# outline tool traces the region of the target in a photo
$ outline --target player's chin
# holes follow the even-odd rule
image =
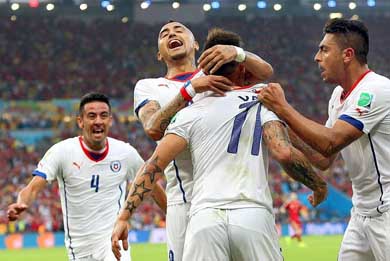
[[[171,53],[171,55],[170,56],[172,60],[180,60],[186,57],[187,55],[185,51],[186,50],[178,50],[178,51]]]

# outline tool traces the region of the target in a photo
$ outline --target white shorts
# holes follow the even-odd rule
[[[339,253],[338,260],[341,261],[390,261],[390,210],[379,216],[373,217],[360,216],[353,209],[351,212],[351,218],[344,236]]]
[[[167,241],[168,253],[168,261],[182,261],[184,244],[186,231],[189,218],[188,216],[190,207],[190,203],[184,203],[182,204],[171,205],[167,207],[166,224]]]
[[[70,256],[69,261],[117,261],[117,260],[114,255],[111,248],[111,242],[110,245],[105,246],[107,247],[100,246],[96,253],[94,253],[85,257],[79,258],[72,259]],[[129,247],[127,251],[123,250],[121,250],[121,261],[131,261],[130,248],[130,244]]]
[[[214,261],[252,261],[256,260],[279,261],[283,260],[277,234],[274,217],[270,212],[262,208],[247,208],[224,210],[226,209],[214,209],[208,208],[199,211],[191,217],[187,230],[183,259],[186,261],[203,261],[207,260]]]

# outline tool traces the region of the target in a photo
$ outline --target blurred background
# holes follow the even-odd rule
[[[146,160],[156,145],[145,135],[141,125],[133,115],[133,88],[139,79],[166,75],[165,65],[157,61],[157,36],[162,24],[171,19],[182,22],[191,29],[201,46],[209,29],[217,26],[239,33],[244,41],[244,48],[260,56],[272,64],[275,73],[271,80],[282,83],[289,101],[303,114],[321,123],[327,120],[327,103],[334,86],[327,85],[322,82],[318,68],[313,59],[322,36],[323,25],[329,18],[343,17],[363,20],[369,28],[370,38],[369,66],[374,72],[390,77],[390,53],[387,49],[390,45],[390,0],[384,0],[222,0],[218,1],[194,0],[145,0],[0,0],[0,214],[0,249],[8,248],[63,246],[63,225],[57,183],[50,184],[20,221],[9,223],[6,218],[7,205],[15,201],[19,190],[28,183],[37,163],[50,146],[59,140],[78,135],[75,118],[79,99],[85,92],[96,91],[105,93],[112,99],[115,123],[111,130],[111,136],[127,141],[134,146]],[[329,170],[322,173],[330,185],[329,199],[316,209],[310,208],[306,199],[309,190],[288,178],[274,161],[270,164],[270,181],[273,195],[276,218],[281,235],[288,235],[290,231],[286,214],[280,212],[280,208],[292,192],[296,192],[300,201],[308,207],[303,220],[305,234],[342,234],[349,218],[351,187],[343,160],[339,158]],[[165,238],[165,217],[151,201],[142,205],[133,217],[130,240],[134,242],[163,242]]]

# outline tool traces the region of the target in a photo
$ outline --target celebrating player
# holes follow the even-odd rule
[[[174,158],[189,147],[194,167],[193,176],[194,181],[189,223],[186,233],[183,260],[282,260],[272,209],[272,200],[267,180],[268,164],[267,147],[271,153],[284,167],[289,175],[308,186],[314,191],[309,200],[314,206],[320,203],[326,196],[326,184],[313,170],[301,153],[290,145],[284,126],[273,113],[260,105],[255,92],[246,91],[228,92],[222,98],[211,94],[202,98],[179,112],[172,120],[165,135],[158,145],[153,155],[139,171],[131,189],[126,204],[117,219],[112,236],[112,247],[116,257],[120,257],[120,250],[119,240],[123,240],[124,248],[127,248],[127,221],[141,201],[150,193],[166,167]],[[237,85],[242,86],[244,67],[241,63],[233,62],[222,66],[215,74],[225,75]],[[214,39],[230,39],[232,45],[240,47],[240,39],[236,34],[216,29],[210,32],[206,44],[206,49],[215,43]]]
[[[205,76],[203,72],[195,67],[195,52],[200,48],[191,31],[183,24],[176,22],[169,22],[162,27],[158,36],[158,59],[166,64],[167,70],[165,77],[144,79],[137,82],[134,93],[134,103],[135,113],[142,123],[146,133],[155,140],[161,139],[171,119],[180,109],[184,108],[193,97],[198,93],[209,91],[222,95],[231,89],[232,84],[230,80],[222,76],[210,75]],[[188,212],[191,200],[192,190],[192,165],[189,151],[184,151],[169,164],[165,172],[167,180],[166,192],[168,201],[167,216],[167,232],[168,254],[170,260],[180,261],[182,257],[185,233],[188,221]],[[217,45],[203,53],[199,60],[199,66],[207,72],[212,73],[225,63],[235,60],[241,63],[245,72],[243,84],[249,84],[259,82],[271,76],[273,71],[271,66],[259,57],[240,48],[229,45]],[[191,86],[184,84],[191,79]],[[179,92],[184,85],[186,87],[185,91]]]
[[[285,99],[282,88],[277,84],[271,84],[259,94],[259,99],[269,108],[286,121],[299,137],[325,156],[323,162],[328,162],[328,166],[340,151],[347,165],[351,179],[353,192],[351,218],[343,239],[339,254],[339,260],[344,261],[354,260],[359,261],[390,260],[390,165],[388,149],[390,145],[390,79],[375,73],[368,68],[367,61],[369,46],[369,39],[368,30],[362,22],[356,20],[332,19],[324,26],[324,35],[315,58],[321,71],[321,76],[324,82],[338,84],[334,90],[329,103],[329,117],[325,127],[306,118],[289,105]],[[312,152],[307,150],[308,155]]]
[[[90,93],[82,97],[79,108],[78,125],[82,130],[81,136],[64,140],[52,146],[39,163],[37,168],[33,173],[34,177],[30,182],[18,195],[17,203],[11,204],[8,208],[8,220],[13,221],[18,219],[23,211],[27,210],[47,183],[57,179],[59,185],[65,232],[65,244],[68,250],[69,260],[86,260],[91,261],[98,260],[111,261],[116,260],[111,251],[110,238],[115,218],[121,207],[125,198],[126,188],[126,182],[134,178],[139,167],[143,164],[143,160],[135,149],[131,145],[107,136],[112,122],[111,108],[108,97],[98,93]],[[160,186],[156,186],[155,199],[164,210],[166,201],[164,192]],[[122,260],[130,260],[130,252],[122,253]]]

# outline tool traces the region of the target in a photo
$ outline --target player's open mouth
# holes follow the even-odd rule
[[[94,134],[100,134],[104,133],[104,130],[102,129],[95,129],[91,132]]]
[[[181,47],[183,44],[180,40],[176,39],[172,39],[174,40],[169,41],[168,46],[169,49],[174,49],[178,47]]]

